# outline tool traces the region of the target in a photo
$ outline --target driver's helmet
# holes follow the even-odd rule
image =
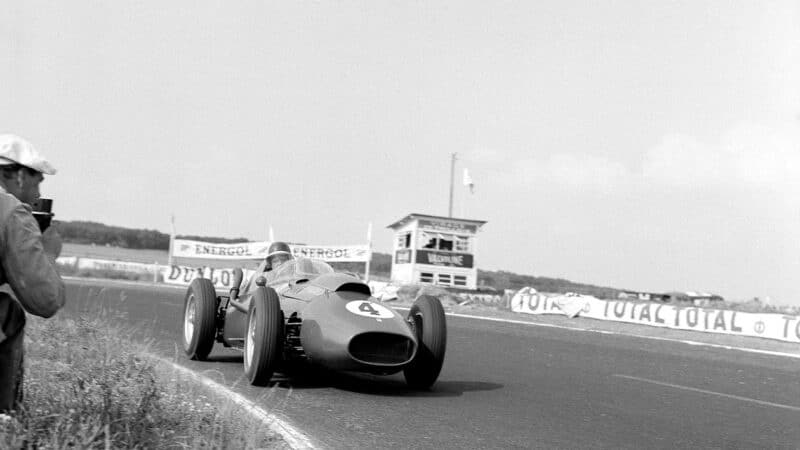
[[[266,260],[265,271],[269,271],[278,267],[285,262],[293,259],[293,257],[289,245],[284,242],[273,242],[268,249],[268,253],[265,259]]]

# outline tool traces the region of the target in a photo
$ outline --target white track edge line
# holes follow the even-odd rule
[[[667,387],[710,395],[758,404],[764,406],[768,406],[777,408],[786,409],[797,412],[800,412],[800,407],[778,403],[771,402],[752,398],[697,388],[654,380],[622,374],[612,374],[615,377],[632,380]]]
[[[277,434],[281,436],[292,449],[313,449],[317,448],[310,439],[302,432],[284,420],[273,414],[267,412],[243,396],[216,382],[185,367],[175,363],[160,356],[152,354],[147,354],[148,357],[169,365],[176,370],[193,378],[209,388],[223,395],[255,417]]]

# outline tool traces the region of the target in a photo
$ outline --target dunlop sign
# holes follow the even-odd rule
[[[800,343],[800,316],[760,313],[748,313],[735,311],[647,302],[635,302],[619,300],[602,300],[589,296],[570,296],[568,304],[574,308],[575,315],[593,319],[623,322],[685,330],[757,337]],[[567,314],[559,303],[564,304],[563,299],[568,296],[537,293],[533,288],[523,288],[511,299],[511,308],[514,312],[530,314]]]
[[[203,277],[211,280],[215,288],[224,289],[231,289],[233,282],[233,269],[219,269],[207,267],[193,267],[172,265],[165,267],[162,271],[164,282],[170,284],[187,286],[196,278]],[[255,272],[251,270],[244,270],[244,279],[245,281]]]

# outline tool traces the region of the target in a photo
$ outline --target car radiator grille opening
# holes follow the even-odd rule
[[[349,351],[352,357],[362,362],[373,364],[393,365],[406,363],[412,358],[414,350],[414,344],[412,340],[407,337],[400,335],[387,333],[373,332],[358,335],[351,340],[349,347]]]

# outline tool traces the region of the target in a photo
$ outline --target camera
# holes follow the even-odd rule
[[[40,198],[35,200],[31,206],[33,215],[37,222],[42,233],[50,226],[54,215],[52,212],[52,207],[53,199]]]

